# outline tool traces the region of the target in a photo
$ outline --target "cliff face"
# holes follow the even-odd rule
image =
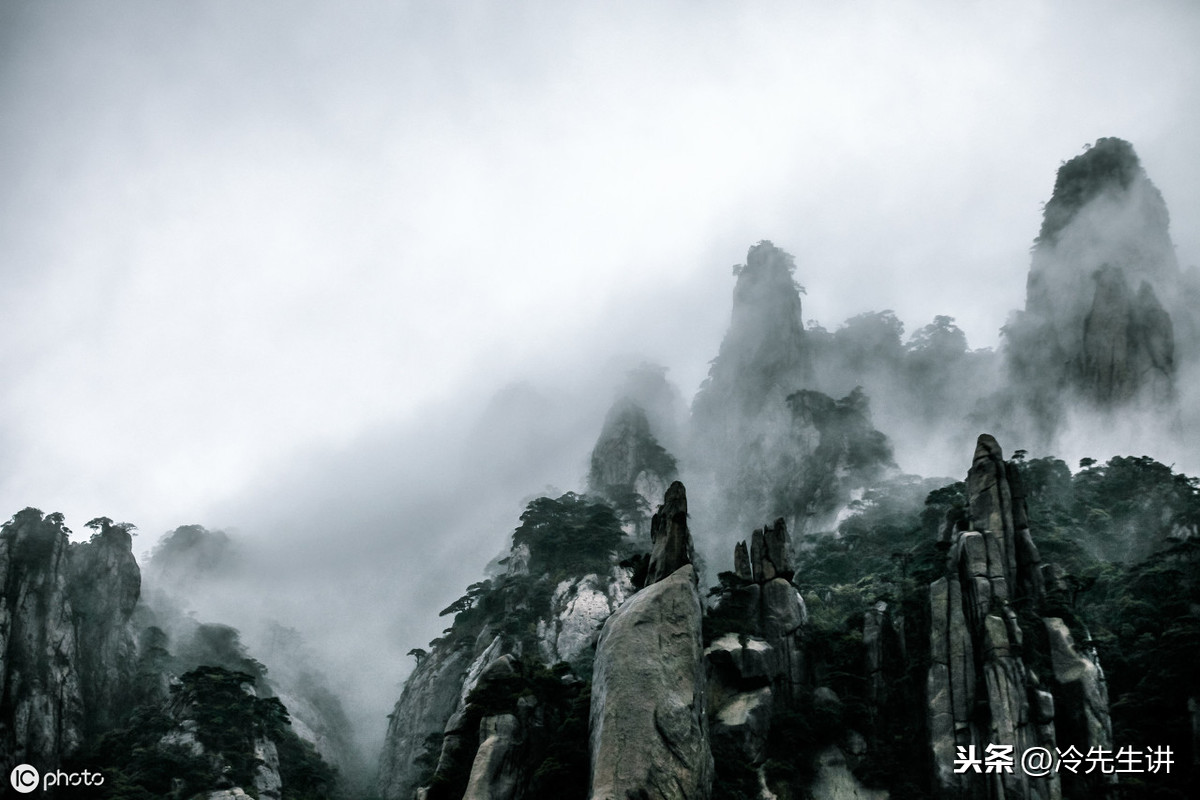
[[[1196,545],[1190,539],[1095,593],[1100,606],[1084,604],[1090,556],[1061,538],[1061,525],[1095,525],[1097,517],[1064,511],[1070,482],[1084,508],[1105,516],[1125,503],[1112,489],[1130,483],[1126,468],[1180,492],[1194,512],[1197,487],[1141,462],[1073,476],[1058,461],[1006,462],[995,438],[981,435],[965,481],[949,484],[898,477],[865,495],[837,537],[806,537],[793,545],[785,519],[775,519],[733,546],[733,565],[702,602],[692,557],[688,497],[681,483],[671,484],[652,522],[651,551],[624,559],[616,518],[594,501],[573,496],[534,501],[523,516],[505,574],[473,586],[446,611],[456,613],[454,624],[420,659],[392,718],[381,793],[395,800],[601,798],[939,798],[1048,800],[1112,795],[1115,775],[1099,770],[1025,772],[1021,756],[1039,747],[1050,755],[1116,752],[1113,727],[1145,738],[1162,715],[1181,764],[1192,721],[1190,672],[1195,652]],[[1115,776],[1133,794],[1161,779],[1170,790],[1192,783],[1148,774]],[[1110,713],[1109,687],[1097,650],[1102,648],[1119,702]],[[1162,657],[1141,661],[1130,655],[1153,640]],[[1041,539],[1067,566],[1043,563]],[[1154,605],[1131,601],[1155,585]],[[585,538],[603,544],[581,561]],[[1026,483],[1040,521],[1030,522]],[[1139,514],[1140,523],[1162,517],[1151,509]]]
[[[74,616],[66,593],[69,541],[60,519],[47,518],[34,509],[27,509],[14,517],[0,532],[0,573],[4,580],[0,604],[0,647],[3,687],[0,699],[0,747],[5,763],[28,763],[40,769],[57,767],[63,757],[73,755],[82,743],[85,721],[83,692],[77,667],[80,658]]]
[[[1011,379],[1023,389],[1023,404],[1034,411],[1044,437],[1054,431],[1071,401],[1081,401],[1102,412],[1131,407],[1168,408],[1175,398],[1179,344],[1186,359],[1194,352],[1194,314],[1183,297],[1182,279],[1168,228],[1169,218],[1165,204],[1128,141],[1107,137],[1061,167],[1035,244],[1027,284],[1025,309],[1014,316],[1006,327],[1006,357]]]
[[[110,727],[125,709],[133,693],[135,642],[130,620],[140,592],[140,573],[132,555],[130,533],[107,520],[97,521],[97,532],[90,542],[71,545],[60,514],[45,515],[34,509],[25,509],[0,530],[0,680],[4,681],[0,715],[0,749],[9,763],[29,763],[40,768],[54,768],[77,752],[87,736]]]
[[[1022,483],[1015,465],[1004,462],[999,444],[989,434],[980,436],[966,484],[969,506],[966,519],[949,521],[942,538],[949,546],[945,574],[930,585],[930,663],[927,682],[928,726],[938,791],[944,797],[1037,798],[1102,794],[1113,775],[1027,775],[1019,764],[1011,771],[991,774],[953,769],[965,753],[983,754],[988,745],[1010,747],[1017,756],[1034,747],[1075,747],[1085,754],[1093,747],[1113,748],[1105,682],[1094,652],[1076,647],[1067,625],[1058,617],[1042,616],[1045,599],[1044,570],[1030,531]],[[1034,662],[1049,663],[1050,669],[1033,669]]]
[[[542,497],[530,503],[514,536],[505,574],[477,583],[442,613],[455,615],[452,626],[426,650],[412,651],[418,660],[389,719],[378,785],[379,794],[390,800],[482,798],[571,797],[586,792],[588,761],[587,705],[595,648],[603,624],[633,591],[631,566],[621,562],[630,552],[617,515],[609,505],[587,496],[568,494],[556,499]]]
[[[90,770],[131,791],[156,796],[214,790],[238,793],[238,786],[252,788],[260,798],[283,798],[285,781],[295,792],[332,789],[334,775],[291,729],[286,708],[276,697],[258,697],[253,684],[262,680],[262,667],[246,655],[231,627],[193,624],[193,640],[173,643],[165,632],[149,624],[152,614],[141,602],[141,572],[132,553],[131,525],[100,518],[87,523],[94,532],[88,541],[71,544],[61,513],[46,515],[32,507],[18,513],[0,532],[0,758],[11,764],[29,763],[41,772]],[[223,660],[237,662],[233,671],[212,663]],[[186,664],[192,659],[207,665],[193,670]],[[245,663],[255,674],[236,671]]]
[[[89,735],[114,727],[130,705],[136,679],[137,653],[135,630],[132,619],[141,592],[141,573],[132,552],[132,538],[128,529],[105,521],[97,522],[98,532],[90,541],[72,545],[67,591],[77,623],[80,673],[86,706]]]

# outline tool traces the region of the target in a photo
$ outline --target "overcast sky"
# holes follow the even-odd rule
[[[666,3],[4,3],[0,8],[0,495],[5,516],[29,505],[64,512],[73,528],[100,514],[141,526],[140,548],[173,526],[198,522],[269,540],[314,517],[354,554],[353,532],[328,528],[346,508],[403,543],[455,530],[500,529],[437,585],[457,596],[515,524],[524,496],[546,484],[575,489],[617,373],[642,357],[661,363],[690,400],[728,324],[733,265],[764,237],[795,254],[808,317],[832,329],[856,312],[893,308],[911,332],[941,313],[955,316],[975,347],[994,346],[1007,313],[1022,306],[1029,249],[1059,164],[1102,135],[1130,139],[1166,200],[1182,264],[1200,264],[1200,6],[1193,2]],[[527,423],[499,433],[480,421],[483,414]],[[456,447],[485,439],[491,449],[473,461]]]

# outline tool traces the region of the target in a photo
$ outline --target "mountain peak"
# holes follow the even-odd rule
[[[1168,218],[1165,205],[1160,194],[1150,181],[1131,143],[1117,137],[1105,137],[1097,140],[1095,144],[1086,146],[1083,153],[1063,163],[1058,171],[1052,196],[1045,206],[1042,226],[1036,241],[1040,244],[1053,244],[1057,236],[1087,204],[1106,193],[1117,194],[1128,192],[1137,184],[1145,184],[1151,189],[1150,196],[1157,201],[1155,211],[1160,212],[1164,229]]]

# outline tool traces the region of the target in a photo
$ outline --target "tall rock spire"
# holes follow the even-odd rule
[[[1006,356],[1011,378],[1026,407],[1033,412],[1045,440],[1059,424],[1066,407],[1073,399],[1103,412],[1136,406],[1162,408],[1174,401],[1176,383],[1176,340],[1182,329],[1188,350],[1192,335],[1192,313],[1180,299],[1181,275],[1168,228],[1169,216],[1161,194],[1148,177],[1131,144],[1118,138],[1102,138],[1080,155],[1061,165],[1032,253],[1024,310],[1015,314],[1006,327]]]
[[[1043,570],[1030,531],[1020,474],[1015,464],[1003,460],[1000,446],[991,435],[980,434],[966,484],[969,506],[968,518],[944,532],[950,546],[944,576],[930,584],[930,664],[927,680],[927,715],[938,797],[952,798],[1036,798],[1102,795],[1113,775],[1026,774],[1020,761],[1021,754],[1034,747],[1066,749],[1073,746],[1085,754],[1093,747],[1112,749],[1106,684],[1093,650],[1077,647],[1064,620],[1043,615]],[[1013,748],[1014,769],[1000,773],[954,769],[974,756],[981,759],[990,745]],[[1030,665],[1040,662],[1049,666],[1041,675]]]
[[[729,329],[711,366],[709,376],[696,397],[693,412],[705,423],[712,415],[728,420],[734,413],[739,417],[755,416],[773,399],[779,400],[811,383],[811,367],[805,345],[800,294],[802,290],[793,279],[795,264],[792,256],[769,241],[762,241],[749,249],[746,264],[734,267],[737,280],[733,295],[733,307]]]

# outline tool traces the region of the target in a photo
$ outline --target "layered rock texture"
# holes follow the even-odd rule
[[[1163,198],[1146,174],[1132,146],[1123,140],[1106,137],[1060,167],[1033,251],[1024,310],[1013,317],[1005,328],[1007,366],[1023,408],[1033,412],[1043,439],[1053,433],[1070,404],[1080,402],[1100,411],[1139,408],[1169,410],[1176,397],[1179,361],[1195,359],[1196,318],[1188,279],[1180,271],[1168,228],[1169,218]]]
[[[1101,792],[1112,775],[1025,774],[1018,757],[1031,748],[1075,747],[1085,754],[1093,747],[1113,748],[1105,682],[1093,652],[1077,648],[1063,619],[1040,616],[1045,596],[1043,566],[1030,532],[1021,478],[1015,465],[1005,462],[995,438],[981,434],[966,484],[969,507],[965,518],[949,518],[942,540],[949,545],[945,575],[930,585],[930,663],[927,686],[928,722],[937,789],[943,797],[1040,798],[1081,795],[1087,791]],[[1012,771],[955,770],[965,754],[984,754],[989,745],[1010,748],[1018,761]],[[1053,664],[1049,674],[1039,674],[1030,665],[1038,658]]]
[[[118,722],[133,699],[136,680],[137,651],[133,617],[140,596],[141,574],[132,552],[132,536],[127,528],[102,518],[96,522],[97,532],[90,541],[72,545],[67,593],[77,619],[80,673],[86,706],[89,735],[111,728]]]
[[[777,697],[789,702],[798,696],[806,677],[801,630],[807,616],[803,601],[791,582],[793,576],[786,523],[781,517],[773,524],[753,531],[749,548],[744,541],[736,544],[734,552],[735,573],[718,597],[721,616],[734,631],[717,639],[705,652],[715,681],[714,693],[734,704],[743,704],[765,684],[769,685],[766,696],[754,701],[756,706],[769,699]]]

